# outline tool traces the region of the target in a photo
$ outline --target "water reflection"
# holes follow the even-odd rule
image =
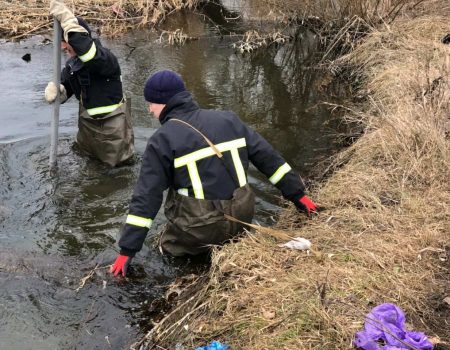
[[[127,62],[133,69],[125,73],[125,80],[134,82],[128,85],[134,98],[133,102],[136,121],[136,125],[152,128],[158,126],[158,121],[150,120],[145,111],[145,103],[142,98],[142,88],[148,75],[157,70],[167,68],[178,71],[184,78],[188,87],[202,108],[217,108],[231,110],[256,129],[265,137],[303,174],[307,173],[309,166],[317,157],[325,154],[335,148],[334,138],[324,131],[323,123],[330,119],[330,112],[320,102],[325,101],[331,102],[342,97],[343,91],[330,84],[327,76],[311,67],[316,55],[318,43],[314,35],[309,32],[295,32],[293,42],[280,48],[274,47],[249,55],[236,54],[230,46],[232,38],[199,40],[181,47],[155,45],[154,41],[141,37],[139,33],[133,34],[134,45],[138,47],[129,58]],[[332,129],[338,125],[327,125]]]

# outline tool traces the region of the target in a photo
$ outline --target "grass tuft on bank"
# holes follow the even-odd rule
[[[364,79],[360,87],[368,92],[363,112],[351,116],[364,126],[364,136],[334,159],[334,173],[311,196],[328,209],[312,220],[306,220],[290,206],[280,217],[278,228],[311,240],[318,255],[279,248],[274,237],[256,232],[215,252],[211,269],[199,289],[185,292],[187,302],[179,304],[171,316],[158,325],[142,344],[172,348],[179,342],[189,349],[216,339],[228,344],[234,349],[350,349],[356,332],[362,329],[365,315],[376,305],[388,302],[395,303],[405,311],[409,329],[424,332],[436,343],[450,343],[450,305],[444,299],[450,296],[450,157],[449,62],[450,46],[441,44],[440,39],[447,32],[448,18],[434,16],[400,19],[373,32],[352,53],[336,62]]]

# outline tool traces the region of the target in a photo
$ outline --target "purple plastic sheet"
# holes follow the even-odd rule
[[[432,350],[433,346],[425,334],[421,332],[407,331],[405,328],[405,313],[395,304],[387,303],[376,306],[366,317],[364,330],[356,333],[354,343],[358,348],[366,350],[400,350],[407,349]]]

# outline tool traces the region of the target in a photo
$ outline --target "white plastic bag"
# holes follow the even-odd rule
[[[284,247],[292,249],[301,250],[306,250],[310,249],[312,244],[311,243],[310,241],[304,238],[300,237],[297,237],[292,240],[286,243],[278,245],[281,247]]]

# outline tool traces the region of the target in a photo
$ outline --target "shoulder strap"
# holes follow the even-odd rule
[[[182,123],[188,126],[194,130],[201,135],[208,144],[213,150],[218,157],[222,159],[223,155],[207,137],[201,132],[196,128],[190,124],[182,120],[176,118],[172,118],[168,120],[176,121],[180,123]]]
[[[233,175],[227,164],[223,158],[223,155],[211,141],[200,131],[189,123],[185,121],[176,118],[172,118],[168,120],[171,121],[175,121],[184,124],[188,126],[194,130],[204,138],[204,139],[218,157],[221,160],[227,171],[237,186],[240,187],[238,182]]]

